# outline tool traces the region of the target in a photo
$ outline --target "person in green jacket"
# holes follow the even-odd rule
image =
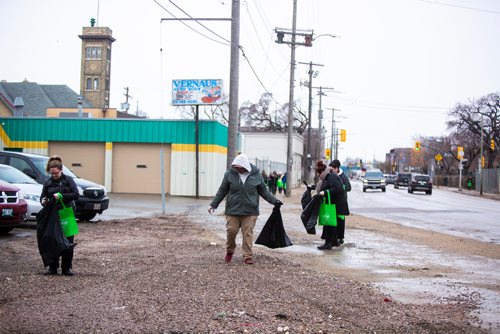
[[[232,163],[231,166],[226,172],[219,188],[208,209],[211,215],[227,195],[225,212],[226,218],[226,228],[227,234],[225,263],[231,262],[236,246],[236,236],[241,228],[243,241],[242,243],[243,259],[245,264],[254,264],[252,251],[253,239],[253,231],[259,212],[259,196],[263,197],[267,202],[276,206],[280,207],[283,203],[277,199],[268,191],[261,174],[258,168],[250,163],[245,154],[239,154]]]

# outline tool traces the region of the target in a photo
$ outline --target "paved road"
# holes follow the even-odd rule
[[[409,194],[406,188],[394,189],[393,185],[389,185],[385,194],[379,190],[369,190],[365,193],[362,192],[362,184],[358,181],[352,181],[353,188],[349,195],[349,204],[351,212],[372,218],[393,222],[408,226],[427,229],[452,235],[498,244],[500,243],[500,201],[491,199],[468,195],[466,191],[460,193],[454,189],[441,187],[440,189],[434,188],[432,195],[427,195],[423,192]]]

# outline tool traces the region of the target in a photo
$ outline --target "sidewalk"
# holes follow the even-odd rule
[[[500,194],[491,193],[487,193],[483,192],[482,196],[479,191],[473,190],[462,189],[461,191],[457,188],[452,187],[440,186],[439,187],[439,188],[435,187],[435,189],[441,189],[450,191],[461,194],[478,197],[496,200],[500,201]]]

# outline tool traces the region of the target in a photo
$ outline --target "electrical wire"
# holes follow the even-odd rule
[[[483,9],[465,6],[447,3],[442,2],[438,1],[430,0],[418,0],[418,1],[445,6],[453,7],[470,10],[484,12],[494,14],[500,14],[500,11],[498,11]]]
[[[192,27],[181,20],[179,22],[181,23],[191,30],[200,35],[212,41],[223,45],[227,45],[228,46],[233,44],[227,44],[227,43],[216,40],[200,32],[193,28]],[[173,17],[173,18],[178,19],[176,16],[169,11],[162,5],[156,0],[152,0],[166,12]]]
[[[206,26],[202,23],[195,19],[180,7],[171,0],[168,1],[183,13],[187,16],[192,19],[198,24],[213,34],[222,39],[231,45],[233,44],[232,41],[229,40],[215,32],[211,29]]]

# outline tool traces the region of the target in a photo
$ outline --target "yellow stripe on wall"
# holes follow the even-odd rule
[[[106,142],[105,147],[105,148],[107,151],[111,151],[113,147],[113,143],[111,142]]]
[[[7,134],[4,129],[3,126],[0,126],[0,137],[2,140],[5,148],[19,148],[40,149],[48,149],[48,142],[46,141],[12,141]]]
[[[214,153],[227,154],[227,149],[228,148],[217,145],[212,145],[203,144],[199,145],[199,152],[205,152]],[[174,152],[195,152],[196,150],[196,145],[194,144],[173,144],[171,145],[173,153]]]

